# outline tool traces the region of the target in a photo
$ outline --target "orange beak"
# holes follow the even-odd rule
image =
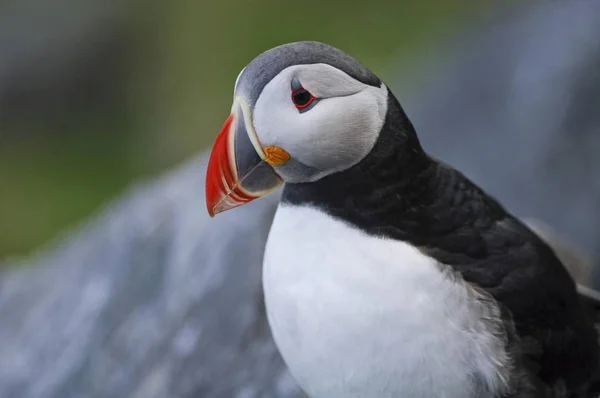
[[[261,147],[249,116],[249,108],[239,96],[234,102],[232,112],[226,120],[213,145],[208,164],[206,179],[206,203],[208,212],[211,217],[219,213],[239,206],[266,195],[279,187],[283,182],[272,166],[281,164],[289,159],[289,155],[279,147]]]

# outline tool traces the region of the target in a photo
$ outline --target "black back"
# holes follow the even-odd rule
[[[378,141],[370,154],[352,168],[325,177],[317,182],[301,184],[286,184],[282,197],[282,203],[313,205],[365,232],[408,242],[459,272],[465,280],[486,290],[511,316],[521,341],[534,342],[526,354],[534,365],[536,374],[544,384],[551,385],[563,381],[571,391],[576,391],[590,380],[598,367],[600,353],[592,315],[584,306],[576,291],[575,283],[551,248],[529,229],[461,173],[429,157],[422,149],[413,127],[393,94],[388,91],[388,113]]]

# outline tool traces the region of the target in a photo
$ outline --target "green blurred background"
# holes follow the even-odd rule
[[[173,166],[210,145],[229,111],[234,81],[238,73],[254,56],[275,45],[295,40],[319,40],[337,46],[359,59],[385,80],[393,77],[407,85],[420,73],[416,55],[425,53],[447,35],[454,33],[464,24],[479,18],[489,8],[485,2],[447,0],[346,2],[342,1],[310,1],[290,2],[270,0],[139,2],[112,4],[97,2],[95,12],[89,12],[90,5],[64,0],[62,10],[27,9],[25,0],[4,5],[3,19],[11,22],[10,38],[0,50],[15,56],[40,51],[43,56],[27,58],[4,75],[4,87],[0,77],[0,257],[25,254],[56,236],[60,231],[86,217],[137,179],[152,176]],[[399,60],[403,70],[390,70],[391,60]]]

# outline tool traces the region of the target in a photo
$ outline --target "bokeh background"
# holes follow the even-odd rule
[[[8,0],[0,9],[0,256],[29,253],[67,227],[88,216],[134,181],[160,173],[210,145],[230,107],[233,84],[238,73],[252,58],[270,47],[295,40],[320,40],[342,48],[368,65],[384,79],[401,76],[408,85],[420,69],[416,56],[465,24],[476,23],[490,10],[492,2],[459,0],[381,1],[357,2],[308,0],[299,2],[268,0],[142,2],[133,0],[119,2],[56,0],[49,2],[34,0]],[[392,67],[392,60],[403,60]]]
[[[579,283],[600,292],[600,2],[596,0],[544,1],[439,0],[305,1],[258,0],[198,1],[4,0],[0,5],[0,398],[294,398],[304,397],[276,351],[265,316],[261,281],[263,249],[278,199],[276,193],[210,219],[203,200],[207,150],[230,110],[233,85],[239,71],[257,54],[278,44],[299,40],[318,40],[335,45],[364,62],[391,87],[411,119],[426,150],[462,171],[548,239]]]

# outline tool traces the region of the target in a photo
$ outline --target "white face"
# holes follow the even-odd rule
[[[381,87],[375,87],[359,82],[344,72],[327,64],[293,65],[283,70],[266,85],[257,100],[252,113],[253,126],[262,147],[273,145],[280,147],[291,155],[290,161],[280,166],[275,167],[278,174],[287,182],[308,182],[315,181],[329,174],[347,169],[362,160],[372,150],[386,117],[388,96],[386,87],[382,82]],[[293,79],[317,99],[307,108],[299,110],[292,99],[292,83]]]

